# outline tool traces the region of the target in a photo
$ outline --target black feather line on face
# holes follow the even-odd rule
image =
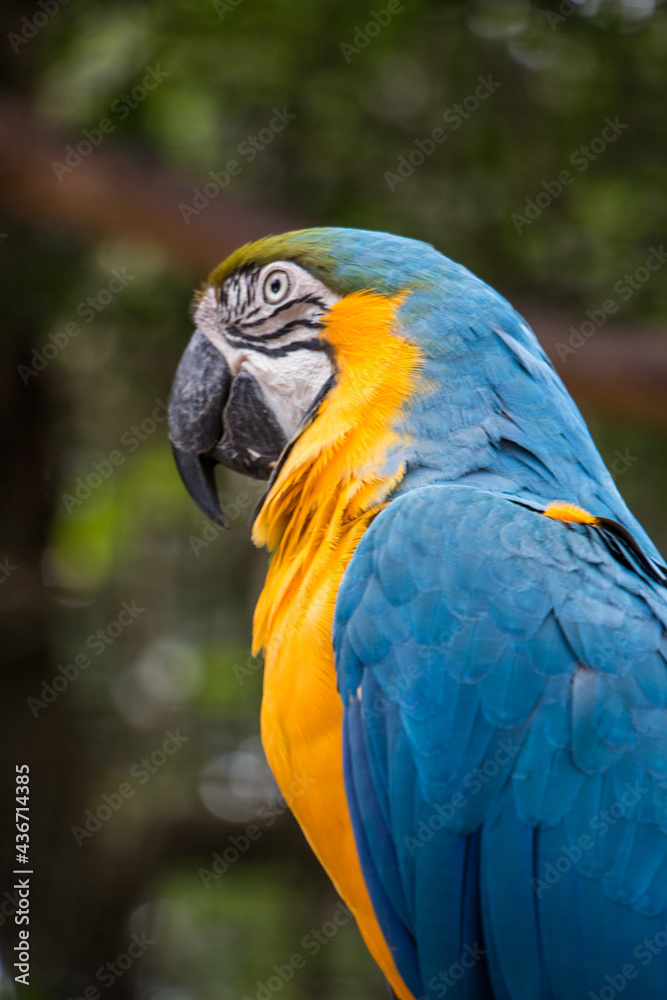
[[[221,307],[236,315],[240,315],[249,304],[254,293],[259,274],[259,269],[246,268],[238,270],[228,277],[217,289],[217,298]],[[240,290],[245,291],[245,303],[240,302]],[[233,307],[230,300],[232,293],[237,293]]]
[[[327,309],[326,304],[318,297],[312,294],[306,295],[292,299],[275,307],[271,313],[261,319],[243,323],[244,326],[249,327],[257,326],[269,321],[282,312],[296,305],[303,304],[313,304],[319,306],[323,312]]]
[[[324,324],[316,321],[306,320],[292,320],[282,326],[279,330],[268,334],[256,336],[244,333],[244,324],[233,325],[226,328],[225,336],[230,342],[242,342],[244,346],[255,347],[267,341],[277,340],[293,330],[301,328],[308,330],[318,330],[323,328]],[[295,344],[299,342],[294,341]]]
[[[318,338],[307,341],[298,341],[272,348],[265,346],[255,341],[247,342],[242,338],[233,341],[230,337],[229,342],[232,346],[244,346],[250,348],[255,352],[274,357],[280,357],[302,349],[328,353],[327,346]]]

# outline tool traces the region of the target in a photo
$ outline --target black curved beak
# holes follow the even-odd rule
[[[169,403],[169,435],[176,464],[187,491],[206,516],[223,527],[229,527],[220,507],[214,473],[215,461],[210,454],[222,437],[222,414],[231,389],[232,377],[224,356],[197,330],[185,350],[176,372]]]
[[[169,402],[169,433],[176,464],[188,493],[207,517],[224,528],[229,526],[220,507],[214,472],[217,463],[259,479],[268,479],[286,443],[285,435],[263,398],[261,390],[253,378],[245,371],[233,377],[223,355],[197,330],[184,353],[176,373]]]

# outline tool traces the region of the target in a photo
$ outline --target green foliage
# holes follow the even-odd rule
[[[120,96],[139,82],[148,66],[160,66],[169,75],[115,130],[108,145],[139,141],[156,154],[203,176],[234,158],[245,139],[267,125],[275,105],[297,116],[234,180],[238,193],[260,192],[267,198],[290,203],[312,221],[397,229],[436,243],[445,252],[511,289],[540,288],[584,305],[664,232],[667,209],[664,158],[655,157],[665,130],[662,102],[667,76],[664,54],[667,20],[665,9],[652,3],[602,2],[530,4],[524,0],[457,2],[407,0],[389,22],[371,37],[372,12],[349,0],[302,5],[284,0],[230,3],[101,4],[81,1],[53,23],[51,53],[36,89],[43,110],[72,129],[94,126]],[[575,182],[538,220],[517,234],[511,219],[563,169],[571,168],[571,155],[600,135],[607,117],[618,117],[629,128],[582,172],[575,171]],[[384,176],[443,123],[443,113],[473,94],[480,75],[497,81],[497,89],[449,133],[414,173],[391,190]],[[650,309],[633,303],[633,311],[664,315],[665,301],[653,301]]]

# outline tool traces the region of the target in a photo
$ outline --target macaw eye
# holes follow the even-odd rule
[[[290,287],[290,282],[287,273],[283,270],[278,269],[269,273],[264,283],[263,291],[266,301],[271,304],[276,304],[282,301],[286,297]]]

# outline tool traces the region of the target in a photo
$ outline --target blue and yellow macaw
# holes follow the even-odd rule
[[[170,407],[170,433],[176,461],[188,490],[206,514],[224,524],[213,479],[216,462],[269,481],[253,525],[253,540],[273,553],[254,621],[254,647],[265,654],[262,737],[269,764],[311,846],[354,915],[368,947],[399,1000],[443,997],[502,1000],[665,1000],[667,987],[667,572],[653,544],[622,500],[574,404],[527,324],[496,291],[425,243],[381,233],[324,227],[267,238],[241,248],[215,270],[196,301],[196,330],[177,371]]]

